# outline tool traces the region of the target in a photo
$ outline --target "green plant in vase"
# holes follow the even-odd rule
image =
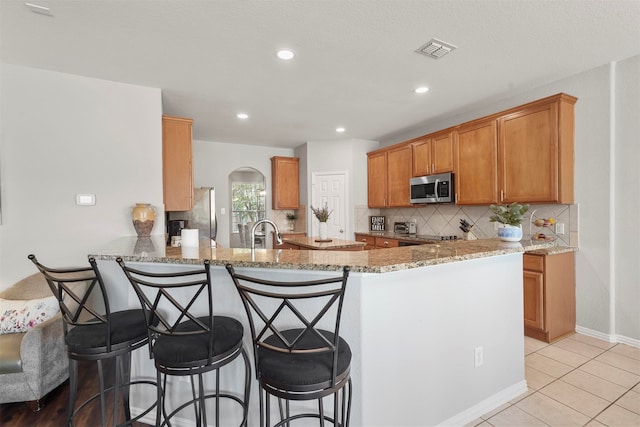
[[[287,212],[286,214],[286,218],[289,223],[289,230],[292,231],[294,230],[295,226],[295,221],[297,218],[297,216],[295,212]]]
[[[489,219],[490,222],[497,222],[503,224],[503,227],[498,229],[498,236],[501,240],[515,242],[520,241],[522,237],[522,230],[521,226],[525,213],[530,209],[528,204],[522,205],[516,202],[506,205],[490,205],[490,210],[494,213]]]

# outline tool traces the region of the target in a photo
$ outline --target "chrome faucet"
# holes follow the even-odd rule
[[[271,225],[274,229],[275,233],[276,241],[278,245],[282,245],[282,240],[281,235],[277,226],[272,220],[267,219],[263,219],[256,222],[253,226],[251,230],[251,249],[255,251],[255,239],[256,231],[259,225],[263,223],[267,223]]]

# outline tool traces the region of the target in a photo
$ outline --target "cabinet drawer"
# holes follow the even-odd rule
[[[391,248],[398,247],[399,245],[399,240],[395,239],[389,239],[377,237],[375,240],[375,246],[379,248]]]
[[[544,256],[533,255],[523,254],[523,270],[529,270],[543,272],[544,264]]]
[[[361,234],[356,234],[355,236],[355,240],[359,242],[364,242],[368,246],[375,246],[375,237],[363,235]]]

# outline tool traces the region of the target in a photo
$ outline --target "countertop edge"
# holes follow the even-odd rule
[[[123,238],[113,242],[103,250],[92,251],[89,256],[99,260],[115,261],[119,257],[126,262],[157,263],[192,265],[202,264],[207,258],[212,266],[223,266],[229,263],[239,267],[298,270],[327,271],[340,271],[345,265],[349,265],[353,273],[385,273],[516,253],[556,253],[560,250],[567,251],[574,248],[554,248],[552,244],[547,242],[532,242],[528,241],[509,243],[502,242],[497,239],[490,239],[471,241],[453,241],[422,245],[366,251],[314,250],[303,250],[245,249],[198,247],[200,248],[166,248],[163,241],[158,240],[156,244],[148,240],[142,245],[140,240]]]

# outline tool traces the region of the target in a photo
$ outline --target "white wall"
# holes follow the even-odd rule
[[[638,152],[638,118],[640,114],[638,91],[638,67],[639,55],[616,64],[617,76],[613,76],[608,64],[554,83],[483,105],[455,116],[425,124],[410,131],[399,133],[384,141],[382,145],[389,145],[560,92],[565,92],[578,98],[575,108],[575,201],[579,207],[579,229],[580,251],[576,253],[577,321],[578,326],[607,335],[611,339],[616,339],[615,335],[623,335],[622,339],[640,340],[640,330],[638,319],[640,276],[638,272],[637,218],[640,183],[637,166]],[[616,206],[610,206],[608,196],[613,175],[610,169],[611,126],[615,126],[617,161],[615,176],[625,184],[616,187]],[[617,217],[620,221],[617,251],[611,252],[610,225],[617,223]],[[617,101],[616,118],[612,118],[611,81],[617,82],[613,92]],[[614,298],[615,304],[610,304],[610,298]],[[628,233],[635,228],[635,235]],[[614,284],[611,276],[615,272]]]
[[[375,141],[354,139],[334,141],[314,141],[306,143],[306,167],[304,179],[306,183],[305,193],[306,199],[302,199],[301,203],[311,206],[312,202],[312,174],[319,172],[338,172],[347,171],[349,180],[348,189],[349,198],[347,207],[349,214],[350,222],[347,226],[345,238],[352,239],[355,230],[354,221],[354,210],[357,205],[367,204],[367,158],[366,153],[378,148],[379,142]],[[310,229],[312,222],[307,221],[307,231],[311,236],[314,231]]]
[[[272,203],[271,156],[293,156],[293,149],[244,145],[194,140],[193,145],[193,152],[194,182],[195,187],[216,187],[216,204],[218,223],[217,241],[221,246],[229,247],[229,240],[231,200],[229,181],[229,176],[236,168],[249,167],[257,170],[265,176],[265,188],[267,192],[267,218],[271,218],[273,214],[271,207]],[[227,211],[225,215],[220,214],[223,207]]]
[[[161,94],[160,90],[5,64],[0,64],[2,99],[0,158],[2,222],[0,226],[0,290],[8,287],[17,280],[36,271],[26,256],[33,251],[45,265],[87,265],[87,253],[121,235],[135,235],[129,211],[136,202],[147,202],[162,210]],[[76,206],[74,196],[79,193],[96,194],[97,205],[88,207]],[[152,234],[164,234],[164,221],[160,214]]]
[[[631,337],[640,340],[640,228],[638,218],[640,211],[640,169],[637,164],[640,159],[640,56],[636,56],[616,64],[615,84],[616,88],[615,113],[615,162],[614,186],[617,190],[614,216],[615,236],[615,255],[614,266],[616,287],[615,292],[615,315],[616,333],[625,337]]]

